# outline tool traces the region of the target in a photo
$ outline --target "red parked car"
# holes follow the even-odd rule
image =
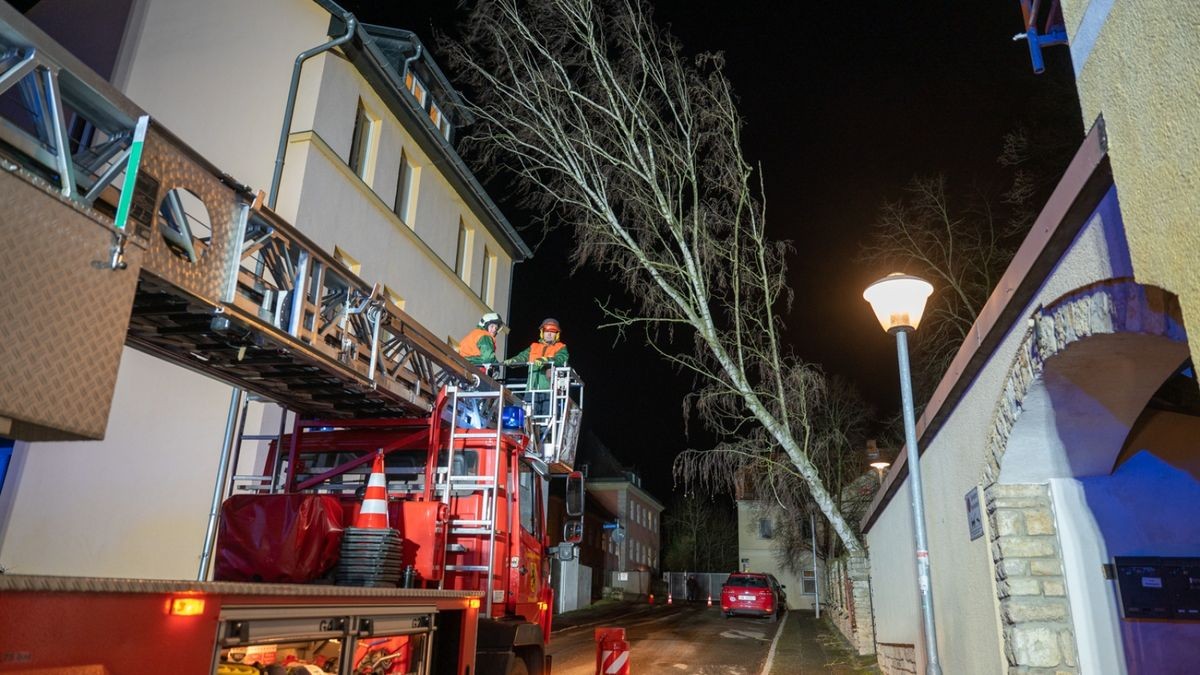
[[[744,572],[731,574],[721,589],[721,609],[726,619],[735,614],[768,616],[777,621],[786,609],[786,597],[784,586],[780,585],[774,576],[769,574]]]

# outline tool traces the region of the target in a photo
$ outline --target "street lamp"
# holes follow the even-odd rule
[[[908,467],[915,535],[916,560],[927,655],[926,675],[941,675],[938,655],[921,477],[915,427],[910,368],[907,344],[907,333],[918,328],[927,300],[933,289],[929,283],[918,277],[895,273],[875,282],[864,291],[863,296],[871,305],[884,330],[896,336]]]
[[[884,471],[891,465],[881,453],[874,440],[867,440],[867,457],[870,467],[876,471],[880,485],[883,483]]]

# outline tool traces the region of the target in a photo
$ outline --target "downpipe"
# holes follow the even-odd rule
[[[343,11],[342,18],[346,25],[346,33],[328,42],[300,53],[295,60],[275,160],[273,173],[268,198],[268,206],[274,211],[277,201],[289,136],[295,108],[297,92],[304,63],[310,58],[348,42],[353,36],[358,24],[354,14]]]

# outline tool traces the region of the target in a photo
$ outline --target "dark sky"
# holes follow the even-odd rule
[[[884,416],[893,415],[898,404],[894,343],[878,326],[861,296],[862,288],[890,270],[864,268],[856,263],[856,252],[883,199],[896,196],[914,175],[943,171],[952,176],[988,176],[995,172],[1002,134],[1021,121],[1038,124],[1026,109],[1051,78],[1070,81],[1069,64],[1064,47],[1050,48],[1047,75],[1033,75],[1026,46],[1010,39],[1022,26],[1017,0],[826,3],[784,1],[708,2],[693,0],[653,1],[657,22],[668,25],[689,52],[722,51],[746,124],[744,144],[750,160],[763,165],[770,224],[777,237],[793,240],[797,252],[789,264],[795,299],[786,334],[801,356],[857,383]],[[692,384],[651,355],[639,341],[615,343],[616,333],[596,330],[601,318],[595,298],[623,298],[621,291],[588,269],[566,277],[567,232],[558,232],[541,245],[534,259],[517,267],[511,322],[513,351],[534,337],[535,327],[545,315],[561,319],[574,366],[587,381],[585,423],[625,462],[641,469],[646,486],[664,500],[671,498],[670,459],[684,447],[705,447],[711,440],[701,433],[685,439],[680,400]],[[431,26],[449,30],[466,15],[448,0],[385,2],[343,2],[363,20],[414,30],[437,52]],[[524,225],[522,214],[499,200],[516,226]]]

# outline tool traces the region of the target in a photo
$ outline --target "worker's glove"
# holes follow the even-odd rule
[[[539,368],[544,368],[550,364],[550,359],[543,357],[538,359],[534,363],[534,365]]]

